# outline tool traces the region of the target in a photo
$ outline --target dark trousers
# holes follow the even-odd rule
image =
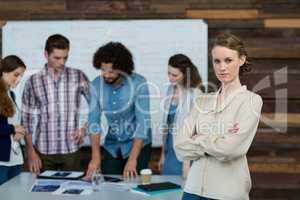
[[[77,152],[66,154],[58,154],[48,155],[42,154],[38,152],[39,155],[42,162],[42,171],[49,170],[55,170],[74,171],[79,171],[80,169],[80,151],[75,151]]]
[[[107,151],[103,148],[102,155],[102,166],[101,166],[103,175],[104,174],[123,174],[123,171],[128,159],[129,158],[122,158],[121,154],[120,156],[119,154],[117,158],[115,158]],[[147,144],[141,149],[137,162],[137,172],[139,173],[141,169],[143,169],[148,168],[148,164],[150,160],[151,154],[151,144]]]

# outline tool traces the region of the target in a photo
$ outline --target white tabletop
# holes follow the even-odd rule
[[[95,192],[90,195],[80,196],[70,195],[72,196],[62,195],[54,195],[50,193],[45,192],[41,193],[35,192],[29,192],[31,187],[36,179],[36,175],[29,173],[23,173],[4,184],[0,186],[0,199],[7,200],[62,200],[66,200],[70,199],[75,200],[79,199],[90,200],[141,200],[145,200],[149,199],[154,200],[180,200],[182,195],[182,191],[180,192],[174,192],[166,193],[154,196],[147,196],[135,193],[129,192],[112,191],[104,190],[100,190],[99,192]],[[153,183],[157,182],[168,181],[179,184],[182,184],[182,178],[178,176],[163,176],[153,175],[151,179]]]

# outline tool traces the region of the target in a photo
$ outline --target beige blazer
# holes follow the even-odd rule
[[[252,142],[256,132],[261,112],[262,104],[262,100],[260,96],[248,90],[246,86],[242,86],[226,98],[225,102],[221,105],[217,105],[217,93],[207,94],[203,94],[195,105],[191,112],[185,120],[183,127],[179,130],[174,138],[174,144],[177,157],[181,160],[192,160],[194,161],[188,175],[184,191],[186,192],[215,199],[236,200],[248,200],[251,187],[251,181],[247,161],[246,154]],[[239,131],[232,134],[229,130],[235,123],[239,123]],[[202,134],[195,139],[190,138],[196,133]]]

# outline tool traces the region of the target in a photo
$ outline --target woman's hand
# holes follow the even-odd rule
[[[204,134],[195,134],[191,136],[191,139],[195,140],[199,137],[203,135]]]
[[[22,139],[24,138],[25,134],[24,134],[17,132],[13,137],[14,140],[18,142]]]
[[[24,127],[20,125],[16,125],[14,126],[15,130],[15,134],[14,134],[13,138],[15,141],[19,141],[24,138],[24,137],[26,133],[26,131]]]
[[[16,125],[14,126],[15,132],[16,133],[17,133],[25,135],[26,133],[26,131],[24,127],[20,125]]]
[[[232,127],[228,130],[230,134],[231,133],[233,134],[238,133],[239,129],[239,124],[237,123],[235,123],[233,127]]]

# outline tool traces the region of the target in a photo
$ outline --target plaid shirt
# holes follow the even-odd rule
[[[22,124],[29,134],[35,133],[35,138],[34,145],[42,154],[65,154],[74,152],[79,149],[79,145],[74,142],[72,135],[79,127],[80,107],[81,95],[83,94],[86,99],[89,100],[89,83],[88,79],[82,71],[66,67],[57,81],[54,81],[52,74],[48,70],[47,65],[39,73],[32,75],[26,83],[22,98]]]

